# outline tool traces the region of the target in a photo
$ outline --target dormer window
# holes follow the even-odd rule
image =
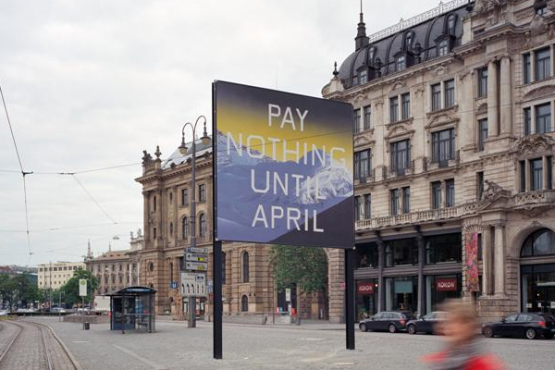
[[[438,45],[437,48],[437,52],[439,57],[444,56],[448,54],[449,52],[449,45],[448,40],[441,40]]]
[[[360,71],[359,77],[359,81],[360,85],[366,84],[368,81],[368,72],[365,68],[364,70]]]
[[[396,65],[396,71],[401,71],[405,69],[406,67],[406,58],[404,55],[396,58],[395,67]]]
[[[447,33],[450,35],[454,35],[455,31],[456,16],[453,14],[449,16],[447,20]]]

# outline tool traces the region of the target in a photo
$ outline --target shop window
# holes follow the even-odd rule
[[[426,298],[426,312],[436,311],[443,302],[448,299],[461,298],[461,277],[460,273],[455,275],[433,276],[426,276],[425,296]]]
[[[402,239],[398,240],[392,241],[386,243],[386,267],[391,267],[399,265],[413,265],[418,263],[418,247],[415,239]]]
[[[356,296],[357,318],[359,320],[365,319],[375,314],[378,310],[378,292],[379,288],[377,279],[367,279],[363,280],[357,280],[356,285]]]
[[[426,264],[431,264],[452,262],[454,263],[462,261],[462,244],[460,232],[455,234],[439,235],[425,238],[426,248]]]
[[[386,300],[385,302],[386,310],[405,310],[415,312],[417,311],[417,303],[418,301],[417,296],[418,286],[416,277],[399,277],[395,278],[385,278],[385,296]]]
[[[377,268],[379,259],[378,256],[378,246],[374,243],[368,244],[370,245],[357,246],[356,250],[356,268]]]

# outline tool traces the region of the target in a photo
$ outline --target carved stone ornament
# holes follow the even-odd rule
[[[507,4],[508,0],[476,0],[474,10],[476,14],[480,14],[488,12],[496,9],[497,8]]]
[[[395,83],[392,88],[391,91],[394,91],[405,87],[406,86],[406,82],[404,81],[399,81]]]
[[[539,134],[535,134],[533,135],[528,135],[521,138],[516,142],[511,152],[519,155],[523,155],[535,153],[541,153],[546,151],[552,148],[555,143],[555,140],[548,136]]]
[[[525,93],[524,97],[523,95],[523,100],[532,100],[540,98],[549,96],[555,94],[555,85],[545,85],[533,89]]]
[[[510,191],[504,189],[496,183],[492,181],[486,180],[484,181],[487,186],[482,196],[482,202],[488,202],[490,203],[502,197],[507,198],[511,196]]]
[[[543,16],[536,14],[533,18],[530,24],[531,34],[532,36],[536,36],[540,35],[544,33],[548,30],[548,27]]]
[[[354,100],[355,103],[359,103],[364,101],[368,99],[367,98],[364,94],[357,94],[357,95]]]
[[[151,162],[152,158],[152,156],[145,150],[143,150],[142,164],[145,165]]]

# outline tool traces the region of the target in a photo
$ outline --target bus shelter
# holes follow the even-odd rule
[[[156,290],[148,287],[135,286],[125,288],[108,295],[110,298],[110,330],[121,330],[123,334],[127,330],[143,330],[150,333],[155,331],[155,298]]]

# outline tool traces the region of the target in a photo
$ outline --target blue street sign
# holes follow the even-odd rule
[[[172,289],[176,289],[177,287],[177,282],[173,281],[171,282],[170,283],[170,288]]]

